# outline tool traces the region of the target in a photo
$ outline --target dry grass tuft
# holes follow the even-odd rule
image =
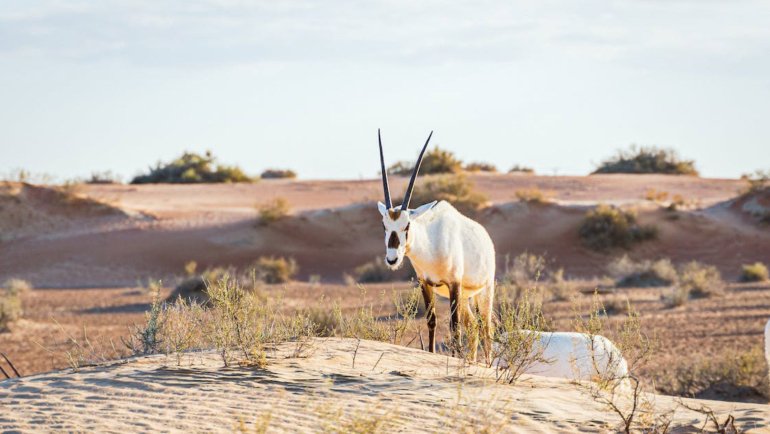
[[[299,270],[297,263],[293,258],[274,257],[260,257],[253,265],[256,278],[261,281],[269,284],[282,283],[286,283],[292,280]]]
[[[622,257],[615,260],[608,265],[608,271],[615,280],[618,287],[649,287],[666,286],[676,282],[678,277],[676,269],[669,259],[634,261],[624,254]]]
[[[539,204],[546,203],[550,201],[550,195],[536,187],[532,187],[532,188],[516,190],[515,194],[518,200],[522,202],[531,203],[535,203]]]
[[[760,262],[757,262],[753,264],[746,264],[742,266],[742,270],[740,280],[743,282],[764,282],[770,280],[770,277],[767,266]]]
[[[394,271],[387,267],[382,257],[376,257],[375,259],[357,267],[352,271],[351,276],[356,283],[372,283],[383,282],[402,281],[411,279],[415,277],[414,270],[410,267],[403,267],[399,270]]]
[[[8,331],[11,323],[19,319],[23,314],[21,295],[31,290],[32,286],[27,282],[23,280],[14,278],[6,281],[0,291],[0,332]]]
[[[494,164],[482,162],[473,162],[465,165],[464,170],[468,172],[483,172],[496,173],[498,172],[497,168]]]
[[[258,213],[257,224],[260,226],[265,226],[287,218],[290,214],[291,210],[289,202],[285,198],[279,197],[264,203],[258,204],[256,208]]]

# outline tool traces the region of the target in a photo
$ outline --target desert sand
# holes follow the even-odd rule
[[[619,419],[568,381],[525,375],[515,386],[496,382],[493,368],[463,367],[461,360],[394,345],[349,339],[320,339],[313,342],[308,357],[288,358],[294,344],[285,344],[271,352],[268,368],[223,367],[220,357],[210,352],[186,354],[178,366],[175,357],[155,356],[134,358],[98,366],[82,368],[79,372],[60,371],[0,382],[0,399],[3,403],[0,425],[7,430],[39,430],[99,432],[191,432],[206,431],[227,432],[243,427],[250,431],[263,426],[270,432],[366,432],[377,427],[384,432],[478,432],[486,429],[495,432],[546,433],[602,432],[617,429]],[[690,407],[707,406],[722,418],[731,413],[747,432],[767,432],[770,426],[770,406],[709,401],[683,400]],[[654,396],[654,413],[676,409],[673,422],[682,433],[701,428],[706,417],[682,407],[671,397]]]
[[[25,378],[0,381],[1,427],[8,430],[105,431],[230,431],[244,424],[251,431],[269,421],[269,431],[331,431],[371,423],[390,431],[432,431],[485,428],[515,432],[600,432],[616,428],[619,419],[567,381],[530,377],[514,386],[495,383],[494,371],[483,368],[458,369],[451,358],[387,344],[362,341],[352,367],[353,340],[318,340],[312,357],[286,359],[278,349],[265,371],[244,367],[224,368],[215,353],[191,353],[178,367],[174,358],[154,356],[108,361],[128,354],[121,342],[131,324],[142,323],[151,298],[143,288],[149,278],[163,280],[165,297],[180,278],[185,263],[194,259],[200,266],[246,266],[263,254],[295,257],[301,267],[297,282],[263,287],[268,296],[281,296],[287,311],[338,301],[345,311],[375,304],[381,315],[393,314],[388,293],[409,290],[407,281],[365,285],[365,291],[343,283],[343,274],[383,253],[379,219],[374,202],[380,199],[380,181],[277,181],[245,185],[82,185],[70,195],[59,195],[54,188],[5,182],[0,193],[0,281],[15,277],[29,280],[36,289],[22,295],[25,315],[0,336],[0,349],[10,357]],[[569,177],[505,175],[471,175],[472,181],[490,198],[490,205],[476,217],[488,228],[496,245],[499,264],[524,251],[547,255],[550,267],[564,267],[569,278],[582,282],[580,291],[589,295],[614,254],[591,252],[581,245],[575,230],[588,209],[601,202],[635,207],[642,222],[657,224],[661,236],[628,252],[634,258],[670,257],[675,263],[695,259],[718,267],[729,284],[724,297],[692,300],[675,310],[663,307],[660,288],[624,288],[615,295],[634,302],[646,331],[658,335],[663,348],[642,375],[694,358],[743,352],[761,345],[763,327],[770,315],[770,285],[734,283],[741,264],[770,259],[770,231],[756,223],[745,210],[770,203],[736,200],[742,181],[653,175]],[[741,428],[770,433],[770,406],[755,403],[700,401],[723,418],[732,413]],[[265,227],[255,225],[255,205],[277,197],[287,198],[292,208],[292,217]],[[72,338],[92,344],[103,365],[47,372],[69,366],[65,356]],[[690,204],[673,219],[670,213],[643,198],[648,188],[682,195]],[[567,301],[551,301],[543,307],[558,331],[571,329],[574,313]],[[535,187],[549,193],[550,203],[534,204],[517,201],[515,191]],[[679,407],[674,415],[677,425],[701,427],[705,417]],[[677,407],[675,397],[651,396],[660,412]],[[439,305],[439,337],[446,335],[447,303]],[[392,179],[393,190],[403,189],[404,179]],[[310,276],[320,277],[320,283],[306,283]]]

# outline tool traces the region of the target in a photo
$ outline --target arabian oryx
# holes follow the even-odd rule
[[[461,317],[467,328],[474,316],[470,301],[474,299],[482,320],[480,333],[483,337],[485,354],[489,364],[491,353],[493,304],[495,275],[495,252],[492,240],[483,226],[463,215],[447,202],[430,202],[413,209],[409,208],[410,200],[421,163],[432,134],[428,138],[418,157],[401,205],[394,207],[391,200],[381,138],[378,130],[382,177],[385,203],[378,202],[385,234],[386,253],[385,260],[387,266],[394,271],[403,264],[404,256],[408,257],[416,273],[424,298],[429,335],[429,352],[435,352],[435,330],[436,326],[435,293],[449,299],[451,315],[450,328],[454,344],[460,343],[460,334],[459,324]],[[472,361],[477,357],[478,333],[467,333],[471,336],[470,348]]]

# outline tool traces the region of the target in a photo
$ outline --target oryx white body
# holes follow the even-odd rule
[[[485,290],[491,294],[494,290],[495,272],[495,252],[493,243],[484,227],[463,215],[447,202],[441,201],[412,222],[408,235],[406,255],[410,260],[419,279],[438,284],[433,287],[434,293],[449,299],[449,284],[456,281],[460,284],[462,297],[473,297]]]
[[[447,202],[431,202],[414,209],[409,209],[411,195],[424,153],[432,135],[432,131],[418,158],[401,205],[394,207],[391,201],[381,138],[379,142],[382,177],[385,201],[377,203],[385,234],[386,255],[385,264],[393,270],[402,266],[405,256],[409,258],[419,279],[426,308],[429,337],[428,351],[435,352],[436,305],[434,293],[450,299],[450,304],[452,343],[460,343],[460,319],[470,326],[473,313],[468,299],[473,300],[481,316],[481,332],[471,334],[470,350],[472,359],[476,358],[479,334],[483,337],[486,356],[491,356],[492,324],[492,312],[494,293],[495,263],[495,250],[491,239],[483,226],[463,215]]]
[[[607,338],[597,335],[591,336],[586,334],[571,332],[537,332],[537,341],[533,346],[530,357],[541,360],[535,362],[526,368],[524,372],[528,374],[574,380],[592,380],[598,377],[605,380],[621,380],[627,378],[629,374],[627,362],[622,355],[619,349]],[[502,368],[508,368],[508,361],[496,359],[493,364]],[[529,331],[520,331],[527,334],[534,333]]]

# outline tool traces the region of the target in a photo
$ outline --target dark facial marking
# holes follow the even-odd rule
[[[391,220],[395,221],[396,219],[397,221],[400,216],[401,212],[401,210],[394,210],[390,209],[392,210],[388,210],[389,215],[391,219]]]
[[[396,231],[392,231],[388,241],[387,247],[396,249],[398,248],[400,243]]]

